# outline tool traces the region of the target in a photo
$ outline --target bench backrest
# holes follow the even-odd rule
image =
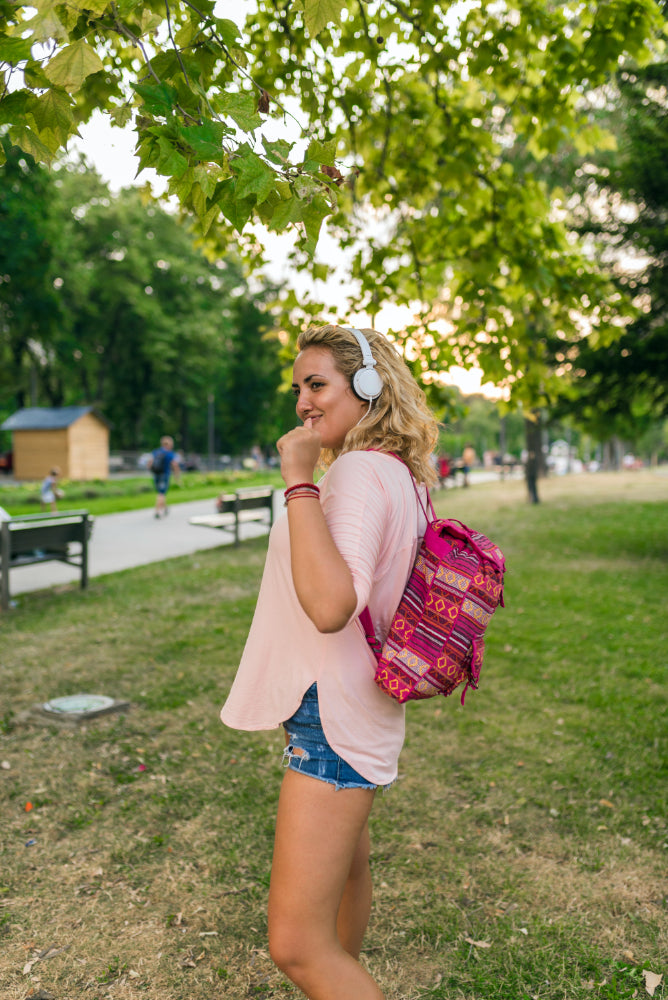
[[[37,549],[47,551],[65,551],[70,542],[82,542],[88,539],[92,522],[89,519],[87,512],[68,512],[61,515],[44,516],[40,515],[30,515],[14,518],[1,524],[3,540],[7,537],[10,557],[29,553]]]
[[[236,491],[235,502],[233,509],[243,510],[260,508],[264,507],[271,508],[272,504],[274,491],[272,487],[264,488],[247,488]]]
[[[217,498],[216,507],[218,513],[232,513],[236,511],[263,508],[272,509],[274,487],[249,487],[239,489],[233,494],[222,494]]]

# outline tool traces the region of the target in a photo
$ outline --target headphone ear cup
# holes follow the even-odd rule
[[[353,388],[356,394],[362,399],[368,401],[374,400],[381,394],[383,387],[383,383],[380,376],[372,366],[359,369],[354,375],[353,380]]]

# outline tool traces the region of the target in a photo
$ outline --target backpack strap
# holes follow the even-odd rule
[[[389,455],[402,463],[409,473],[415,492],[417,501],[424,514],[428,525],[437,519],[429,490],[425,485],[427,492],[427,505],[426,509],[420,495],[414,475],[407,464],[396,452],[384,452],[380,449],[371,448],[367,449]],[[358,617],[364,632],[366,640],[377,661],[381,656],[382,646],[376,635],[368,606],[366,606]]]
[[[429,524],[436,519],[436,514],[428,487],[424,484],[427,492],[427,505],[426,509],[419,492],[416,480],[410,468],[400,455],[394,452],[385,451],[375,448],[370,448],[365,450],[376,451],[390,456],[401,462],[407,470],[410,476],[416,495],[417,501],[425,516],[426,521]]]
[[[375,656],[376,660],[380,658],[382,646],[375,633],[368,606],[363,609],[359,616],[359,620],[364,631],[366,640]]]

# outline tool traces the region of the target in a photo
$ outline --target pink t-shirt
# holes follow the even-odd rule
[[[376,664],[357,617],[367,604],[379,639],[383,642],[413,565],[419,540],[427,527],[407,468],[393,457],[372,450],[341,454],[320,482],[322,507],[330,532],[352,575],[358,603],[353,617],[340,632],[321,635],[300,606],[291,575],[288,519],[285,514],[277,519],[271,531],[267,557],[255,613],[238,672],[221,713],[221,720],[231,728],[246,730],[269,729],[280,725],[295,713],[307,689],[317,681],[321,720],[328,742],[339,755],[369,781],[382,786],[396,779],[398,758],[404,740],[404,708],[378,689],[373,680]]]

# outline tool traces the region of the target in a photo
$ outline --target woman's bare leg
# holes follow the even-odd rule
[[[384,1000],[381,991],[351,952],[358,951],[368,916],[370,879],[364,874],[364,857],[368,856],[367,823],[375,792],[365,789],[342,789],[289,769],[285,774],[280,794],[269,900],[269,943],[273,960],[311,1000]]]
[[[360,837],[350,870],[337,916],[337,933],[342,947],[355,958],[359,958],[364,937],[370,916],[372,899],[372,883],[369,863],[370,847],[370,835],[367,821]]]

